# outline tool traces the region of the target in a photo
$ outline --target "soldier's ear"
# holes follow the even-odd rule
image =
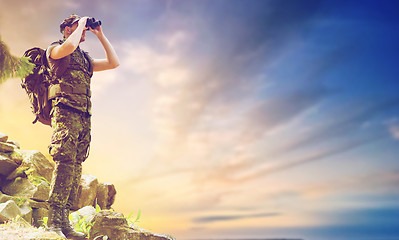
[[[66,26],[64,30],[65,35],[70,35],[71,33],[71,28],[68,26]]]

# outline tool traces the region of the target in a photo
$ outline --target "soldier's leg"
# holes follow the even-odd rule
[[[78,139],[76,160],[74,167],[74,178],[72,181],[71,193],[70,194],[67,203],[67,207],[71,208],[77,200],[77,196],[81,178],[82,172],[82,163],[87,159],[89,152],[90,148],[91,136],[91,126],[90,117],[82,113],[81,119],[81,123],[83,130],[81,131]]]
[[[72,183],[74,175],[74,171],[75,165],[70,161],[55,161],[55,169],[53,173],[48,203],[49,201],[50,205],[62,208],[66,206],[69,193],[71,191]]]
[[[59,106],[53,106],[52,123],[53,133],[49,149],[55,163],[56,163],[54,172],[48,201],[50,204],[50,209],[48,222],[49,230],[55,232],[59,235],[65,237],[62,232],[63,210],[67,204],[67,200],[71,191],[72,183],[75,172],[75,167],[77,148],[77,141],[79,129],[75,124],[76,118],[75,114],[67,109]]]
[[[69,210],[74,204],[77,200],[77,196],[79,188],[82,172],[82,162],[87,158],[89,149],[90,141],[90,118],[84,114],[81,114],[80,123],[82,127],[82,130],[79,135],[77,146],[77,151],[76,160],[74,163],[74,176],[73,176],[71,189],[66,205],[64,212],[64,218],[62,231],[67,238],[78,239],[86,236],[82,233],[75,231],[70,224],[68,217],[69,215]]]
[[[49,150],[50,154],[56,164],[55,169],[53,173],[53,177],[49,199],[49,203],[58,207],[65,207],[70,193],[75,172],[75,164],[76,160],[78,139],[81,128],[80,124],[77,124],[78,118],[77,114],[69,109],[64,107],[61,105],[53,106],[52,119],[52,123],[53,133]]]
[[[66,206],[63,210],[62,223],[62,232],[69,240],[69,238],[74,239],[85,239],[86,235],[83,233],[75,231],[73,227],[71,225],[69,221],[69,211],[76,199],[78,190],[79,188],[81,175],[82,171],[82,167],[81,162],[75,162],[74,173],[74,174],[71,185],[71,190],[69,196],[67,200]]]

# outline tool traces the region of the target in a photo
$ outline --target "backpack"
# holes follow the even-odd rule
[[[51,126],[51,121],[50,112],[52,107],[51,105],[51,101],[48,100],[48,88],[50,84],[51,74],[48,66],[46,54],[46,50],[36,47],[27,50],[23,56],[31,59],[29,61],[35,65],[32,72],[23,79],[21,85],[28,95],[31,104],[31,108],[36,117],[32,123],[34,124],[38,121],[46,125]]]

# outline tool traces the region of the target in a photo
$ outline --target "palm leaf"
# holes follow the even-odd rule
[[[0,84],[4,82],[9,78],[17,77],[22,78],[23,78],[32,72],[34,66],[35,65],[29,62],[29,58],[24,57],[20,58],[16,57],[11,54],[7,45],[0,39]]]

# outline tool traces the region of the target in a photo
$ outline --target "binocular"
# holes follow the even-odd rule
[[[94,29],[99,26],[101,25],[101,21],[98,20],[97,22],[94,17],[92,18],[88,18],[86,23],[86,27],[90,27],[90,28]]]

